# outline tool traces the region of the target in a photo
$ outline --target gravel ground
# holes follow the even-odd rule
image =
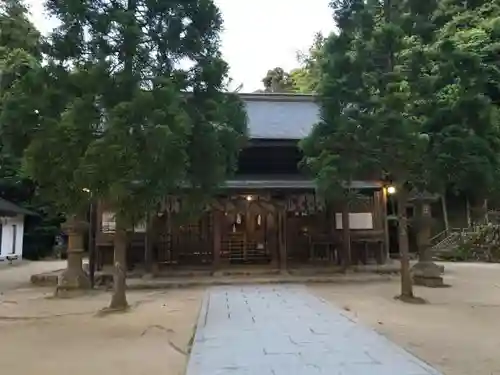
[[[363,323],[372,327],[395,342],[448,375],[487,375],[500,374],[500,357],[497,352],[500,347],[500,326],[497,321],[500,314],[500,264],[474,264],[459,263],[445,265],[445,282],[452,286],[449,288],[435,289],[416,287],[415,294],[426,299],[429,303],[425,305],[410,305],[392,299],[398,292],[399,282],[362,285],[327,285],[310,287],[315,293],[340,307],[350,311]]]
[[[30,287],[25,278],[33,272],[33,267],[49,271],[52,266],[38,262],[32,265],[21,265],[14,268],[0,269],[0,364],[12,374],[65,375],[83,375],[100,372],[110,375],[149,375],[154,374],[177,375],[184,374],[187,356],[203,295],[204,289],[185,289],[162,291],[129,291],[128,296],[132,309],[126,313],[99,316],[96,312],[109,304],[110,293],[97,292],[70,299],[52,299],[53,289]],[[375,329],[447,375],[500,375],[500,326],[497,321],[500,314],[500,265],[480,264],[446,264],[445,281],[452,287],[440,289],[415,287],[415,294],[426,299],[429,303],[425,305],[410,305],[392,299],[399,289],[398,281],[367,284],[310,285],[310,290],[339,307],[349,311],[362,323]]]

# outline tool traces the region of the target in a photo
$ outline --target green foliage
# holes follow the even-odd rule
[[[172,86],[167,83],[164,88],[150,92],[146,92],[138,89],[129,102],[121,102],[110,110],[107,118],[106,129],[100,137],[90,144],[83,159],[83,165],[77,177],[96,194],[114,207],[119,215],[127,217],[129,221],[140,220],[144,214],[156,206],[166,193],[180,188],[186,177],[186,166],[188,162],[188,156],[186,151],[189,131],[189,119],[182,106],[181,98],[176,90],[172,90]]]
[[[23,154],[43,120],[40,115],[40,110],[50,104],[50,111],[44,111],[44,115],[58,108],[48,101],[50,91],[44,83],[44,77],[41,61],[42,40],[39,33],[28,19],[27,9],[21,0],[3,0],[0,5],[0,196],[39,214],[25,219],[24,256],[30,259],[38,259],[49,254],[52,250],[55,235],[59,233],[59,226],[62,220],[55,207],[50,201],[40,196],[35,182],[24,175],[21,166]]]
[[[100,1],[50,0],[46,3],[52,15],[60,19],[63,23],[50,37],[49,55],[55,67],[74,66],[70,76],[80,94],[71,97],[70,104],[60,120],[55,122],[52,131],[49,126],[37,147],[39,151],[50,144],[54,146],[53,165],[57,165],[48,180],[59,175],[66,190],[53,191],[68,197],[68,203],[83,199],[80,193],[83,187],[90,189],[93,196],[101,198],[113,206],[121,220],[129,223],[142,219],[145,214],[156,209],[159,202],[168,194],[185,194],[188,199],[201,203],[209,197],[232,170],[246,134],[246,116],[240,100],[226,92],[227,65],[221,58],[218,36],[222,26],[222,18],[212,0],[166,2],[157,0]],[[86,114],[81,117],[82,107],[86,107]]]
[[[302,144],[306,155],[305,162],[316,176],[322,189],[338,190],[339,182],[370,171],[377,175],[388,175],[402,185],[419,190],[441,191],[446,187],[452,187],[473,196],[485,197],[494,187],[498,171],[499,140],[498,127],[499,74],[498,51],[499,4],[489,2],[432,2],[386,0],[382,3],[377,1],[337,0],[332,3],[339,32],[329,36],[322,50],[321,65],[321,81],[317,91],[322,112],[322,121]],[[349,144],[349,136],[355,141]]]
[[[99,128],[99,112],[90,96],[74,98],[62,113],[59,118],[47,119],[36,133],[34,138],[25,152],[24,165],[25,172],[37,182],[41,194],[48,200],[53,201],[60,211],[69,214],[83,213],[87,208],[89,195],[82,190],[88,187],[78,177],[78,171],[83,168],[82,159],[91,143],[97,136]],[[81,80],[80,73],[75,73],[70,79]]]
[[[313,43],[306,53],[299,52],[297,57],[300,67],[293,70],[288,73],[279,67],[273,69],[268,71],[265,78],[262,81],[265,88],[264,92],[279,93],[295,93],[310,94],[316,92],[318,86],[321,79],[321,74],[320,61],[323,55],[323,49],[326,39],[321,33],[315,35]]]
[[[294,90],[295,92],[304,93],[313,93],[317,91],[317,88],[321,80],[321,59],[323,55],[323,47],[327,39],[320,33],[315,35],[313,43],[307,53],[299,53],[298,59],[300,64],[300,68],[295,69],[290,72],[290,76],[293,82]]]
[[[365,32],[371,25],[365,23],[367,10],[362,2],[353,4],[343,4],[337,11],[339,26],[343,25],[346,29],[341,29],[338,35],[334,34],[329,36],[322,47],[323,58],[319,59],[322,79],[317,89],[322,121],[316,125],[310,135],[300,143],[305,155],[303,163],[314,175],[320,192],[331,199],[344,198],[347,192],[345,188],[356,177],[366,171],[367,163],[363,163],[363,156],[366,156],[366,129],[372,122],[372,117],[367,115],[364,100],[368,95],[362,91],[363,85],[363,73],[367,68],[367,60],[355,58],[358,53],[364,53],[365,46],[354,44],[356,33]],[[352,11],[351,6],[356,6],[357,14]],[[358,25],[355,29],[352,24]]]
[[[499,169],[500,136],[499,132],[498,101],[499,64],[497,58],[500,46],[498,42],[498,23],[500,19],[500,8],[498,4],[487,2],[483,3],[477,2],[469,5],[452,6],[453,11],[444,12],[442,5],[436,15],[441,20],[449,19],[436,34],[436,42],[429,46],[428,55],[433,65],[431,73],[433,80],[432,90],[435,93],[431,99],[431,115],[426,125],[429,133],[436,135],[432,153],[436,156],[436,166],[439,173],[446,177],[447,184],[458,190],[464,191],[474,198],[485,198],[495,187]],[[446,18],[441,14],[447,14]]]
[[[495,185],[499,170],[500,139],[498,118],[499,80],[498,51],[498,4],[489,2],[418,2],[414,0],[365,1],[361,0],[336,0],[332,2],[339,33],[328,38],[322,50],[321,65],[321,79],[318,89],[322,120],[301,144],[305,155],[304,162],[314,174],[320,190],[345,200],[345,187],[355,176],[390,177],[397,185],[399,244],[401,255],[401,295],[407,297],[413,297],[408,254],[409,247],[406,214],[409,192],[442,192],[451,187],[468,194],[479,208],[477,218],[483,218],[484,201]]]
[[[265,88],[265,92],[276,93],[283,93],[296,91],[294,89],[294,82],[292,78],[289,73],[285,72],[282,68],[278,67],[268,71],[262,82]]]
[[[7,164],[16,171],[24,149],[29,142],[30,132],[38,121],[37,116],[38,97],[33,94],[40,94],[40,92],[35,92],[39,87],[37,79],[40,67],[40,35],[27,18],[27,9],[20,0],[8,0],[0,3],[0,142],[1,156],[4,161],[9,160]],[[4,172],[9,175],[12,173]]]

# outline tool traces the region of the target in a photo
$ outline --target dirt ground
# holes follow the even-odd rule
[[[155,291],[129,291],[128,296],[132,308],[128,313],[99,316],[95,313],[109,303],[110,293],[100,292],[71,299],[52,299],[52,289],[22,287],[0,292],[0,362],[10,375],[86,375],[99,372],[108,375],[149,375],[153,374],[176,375],[184,374],[189,345],[192,338],[203,294],[203,289],[186,289]],[[360,322],[372,327],[448,375],[500,375],[500,325],[497,320],[500,315],[500,265],[472,264],[446,264],[445,281],[453,287],[441,289],[415,288],[415,294],[429,300],[427,305],[408,305],[393,299],[399,288],[398,281],[366,284],[315,285],[309,287],[313,292],[338,306],[350,311]]]
[[[188,348],[193,334],[204,290],[197,289],[150,292],[128,292],[128,299],[133,309],[126,313],[97,316],[96,312],[109,303],[109,294],[104,292],[77,298],[61,300],[51,299],[52,290],[34,289],[20,289],[2,293],[0,297],[0,364],[11,375],[84,375],[101,373],[108,375],[149,375],[153,374],[176,375],[184,374]]]
[[[315,293],[341,308],[348,310],[361,322],[372,327],[390,339],[437,368],[447,375],[485,375],[500,374],[500,358],[499,354],[500,342],[500,265],[486,264],[446,264],[445,282],[452,286],[448,289],[434,289],[415,287],[415,294],[426,299],[429,303],[425,305],[410,305],[394,300],[393,296],[398,292],[399,282],[367,285],[325,285],[310,287]]]

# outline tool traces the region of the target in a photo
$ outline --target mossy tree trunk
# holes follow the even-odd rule
[[[128,304],[126,296],[126,265],[127,243],[127,227],[126,222],[117,214],[116,221],[116,229],[114,237],[114,266],[113,289],[112,300],[111,298],[110,309],[117,310],[124,310],[128,308]]]
[[[399,189],[397,196],[398,220],[398,231],[399,245],[401,268],[401,297],[404,298],[410,299],[414,298],[413,292],[413,288],[410,269],[409,244],[407,225],[407,216],[406,209],[408,201],[408,195],[404,187],[402,185]]]

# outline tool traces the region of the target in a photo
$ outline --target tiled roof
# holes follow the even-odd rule
[[[36,216],[37,214],[33,212],[18,206],[8,201],[1,198],[0,199],[0,216],[4,215],[8,215],[8,216],[20,214],[25,215],[31,215]]]
[[[299,176],[291,175],[293,176],[239,176],[227,181],[224,185],[225,188],[234,189],[309,189],[315,189],[316,186],[313,180],[306,179]],[[352,182],[350,187],[353,189],[379,189],[382,187],[382,183],[378,181],[371,181],[357,180]]]
[[[312,95],[294,94],[255,94],[239,94],[245,103],[248,117],[248,125],[250,138],[257,139],[277,139],[298,140],[303,138],[308,135],[314,124],[319,121],[319,108]]]

